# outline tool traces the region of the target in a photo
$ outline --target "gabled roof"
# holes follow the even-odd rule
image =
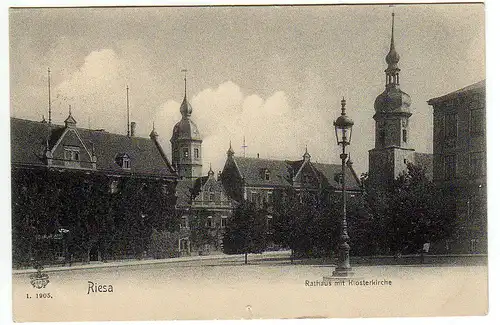
[[[286,161],[265,159],[258,158],[238,157],[234,156],[234,160],[241,175],[244,179],[246,184],[255,186],[259,185],[266,186],[289,186],[291,182],[291,178],[290,167]],[[267,169],[270,173],[270,180],[264,180],[261,173]]]
[[[280,186],[287,187],[293,185],[293,178],[299,171],[304,163],[304,160],[293,161],[281,160],[274,160],[257,158],[233,157],[241,175],[245,180],[245,184],[249,186]],[[320,182],[323,187],[328,187],[337,189],[341,189],[341,183],[336,181],[336,176],[341,173],[341,165],[333,164],[314,163],[310,162],[312,167],[318,176]],[[360,185],[353,169],[346,166],[346,190],[360,190]],[[270,179],[265,181],[262,175],[262,171],[267,169],[270,171]]]
[[[433,105],[446,100],[455,98],[470,92],[484,92],[485,90],[486,84],[486,80],[481,80],[481,81],[449,93],[445,95],[438,97],[433,98],[428,100],[427,102],[429,105]]]
[[[313,167],[319,172],[318,174],[322,179],[324,186],[328,186],[332,187],[336,189],[341,189],[342,185],[336,181],[337,175],[340,175],[342,171],[342,165],[334,164],[312,163]],[[353,170],[346,165],[345,169],[346,173],[346,190],[360,190],[360,185]]]
[[[154,140],[147,138],[133,137],[105,132],[106,131],[75,128],[83,143],[90,151],[92,147],[97,158],[96,169],[100,171],[126,173],[166,176],[177,176],[168,161],[163,157]],[[11,118],[11,158],[12,164],[31,165],[37,165],[44,166],[43,154],[45,149],[48,135],[49,135],[49,147],[51,150],[63,135],[66,128],[62,126],[53,125],[50,131],[47,123],[33,121],[15,118]],[[131,162],[130,169],[125,170],[115,162],[118,154],[127,154]]]

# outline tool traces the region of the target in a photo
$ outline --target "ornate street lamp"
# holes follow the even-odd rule
[[[341,232],[339,250],[339,262],[333,273],[334,276],[347,276],[353,273],[350,264],[350,259],[349,255],[350,247],[348,243],[349,239],[347,230],[346,207],[345,169],[347,156],[344,148],[351,143],[352,128],[354,124],[353,120],[346,115],[345,110],[345,106],[346,102],[344,97],[341,102],[341,115],[334,121],[335,132],[338,145],[342,145],[342,152],[340,156],[342,163],[342,211]]]

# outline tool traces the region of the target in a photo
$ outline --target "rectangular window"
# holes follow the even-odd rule
[[[407,140],[407,130],[405,129],[403,129],[402,134],[403,142],[405,142],[406,144]]]
[[[456,174],[456,156],[454,155],[448,155],[444,157],[444,178],[448,180],[451,179],[455,178]]]
[[[187,158],[189,157],[189,152],[188,148],[183,148],[183,155],[186,159]]]
[[[266,194],[266,203],[269,204],[271,203],[272,199],[272,192],[270,191],[269,190]]]
[[[258,194],[255,192],[251,192],[250,198],[250,202],[255,203],[259,202],[258,201]]]
[[[78,161],[80,160],[79,153],[80,148],[78,147],[64,147],[64,159],[68,161]]]
[[[111,180],[110,187],[110,193],[113,194],[118,193],[119,191],[118,184],[118,180],[113,180],[112,182]]]
[[[227,226],[227,218],[226,216],[222,216],[221,219],[221,228],[226,228]]]
[[[181,221],[181,228],[185,229],[189,228],[188,219],[188,217],[186,216],[182,216]]]
[[[206,222],[206,227],[211,228],[215,227],[214,226],[213,220],[212,216],[208,216]]]
[[[484,156],[483,152],[478,152],[474,153],[471,153],[470,156],[469,172],[472,177],[479,177],[485,175],[485,171]]]
[[[484,110],[480,109],[470,110],[470,134],[474,136],[475,135],[480,135],[484,134]]]
[[[199,149],[195,148],[194,151],[194,156],[197,160],[199,157]]]

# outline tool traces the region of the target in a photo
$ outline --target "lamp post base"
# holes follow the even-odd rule
[[[354,275],[354,271],[350,267],[348,268],[338,267],[332,272],[332,276],[335,277],[350,277]]]

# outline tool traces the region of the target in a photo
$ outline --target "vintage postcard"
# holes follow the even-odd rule
[[[484,3],[390,4],[240,6],[13,7],[9,9],[12,286],[12,306],[14,322],[286,319],[429,316],[480,316],[488,313],[485,15]]]

